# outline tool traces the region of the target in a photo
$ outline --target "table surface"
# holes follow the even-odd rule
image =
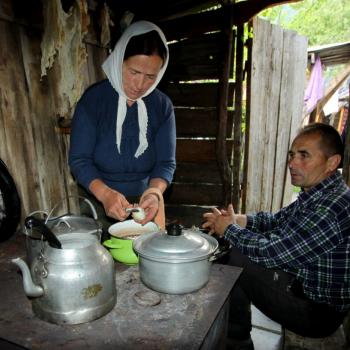
[[[34,315],[31,308],[31,302],[24,293],[21,274],[17,266],[11,263],[11,259],[17,257],[25,258],[25,237],[18,232],[9,240],[0,244],[0,338],[30,349],[95,349],[99,348],[104,349],[148,349],[170,349],[174,350],[199,349],[221,308],[227,299],[232,288],[241,272],[240,268],[213,263],[208,284],[197,292],[181,295],[174,295],[158,293],[161,298],[161,303],[155,306],[142,306],[135,301],[134,296],[136,292],[150,290],[140,282],[138,266],[129,267],[116,263],[116,276],[117,302],[113,310],[99,319],[79,325],[56,325],[41,320]]]

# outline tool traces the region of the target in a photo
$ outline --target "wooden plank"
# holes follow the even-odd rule
[[[23,208],[27,208],[32,207],[38,203],[40,194],[36,190],[38,187],[38,173],[35,166],[36,158],[34,146],[34,141],[33,130],[30,119],[31,118],[30,103],[27,94],[27,89],[19,39],[20,33],[17,26],[8,22],[0,21],[0,40],[3,52],[6,52],[6,59],[0,59],[0,78],[1,82],[0,95],[0,157],[6,164],[13,178],[20,196]]]
[[[271,204],[274,181],[275,151],[277,132],[279,97],[282,63],[281,57],[283,41],[283,32],[281,28],[259,19],[255,19],[254,24],[253,58],[251,124],[256,128],[251,128],[249,154],[247,196],[247,211],[271,210]],[[264,52],[263,56],[260,52]]]
[[[235,58],[236,62],[235,67],[235,103],[234,107],[235,111],[234,124],[234,131],[233,135],[234,141],[232,175],[232,200],[230,201],[237,212],[240,212],[241,188],[241,173],[242,155],[243,151],[242,146],[242,114],[243,92],[244,50],[244,25],[238,25],[237,30],[236,51]]]
[[[164,195],[164,199],[166,203],[171,204],[203,205],[217,205],[221,204],[222,198],[222,186],[218,184],[193,184],[178,183],[174,182],[167,191]]]
[[[169,64],[164,79],[172,81],[188,81],[208,79],[218,79],[223,63],[223,55],[225,51],[226,43],[221,32],[202,35],[193,39],[182,40],[169,45]],[[230,68],[230,75],[232,78],[233,65]]]
[[[192,108],[175,108],[176,124],[177,137],[217,137],[218,118],[216,109],[206,109],[202,108],[198,109]],[[229,139],[232,135],[233,119],[233,111],[228,111],[227,130],[227,136]]]
[[[265,96],[266,86],[265,77],[263,73],[266,68],[265,48],[270,40],[268,36],[267,26],[261,25],[257,18],[253,20],[254,36],[252,50],[252,68],[250,92],[251,98],[250,118],[248,160],[247,173],[246,213],[258,211],[260,206],[261,196],[261,177],[263,173],[262,150],[265,145],[265,125],[266,115]]]
[[[217,108],[218,95],[218,91],[219,87],[217,83],[172,83],[164,81],[161,81],[159,88],[171,98],[174,106],[181,107],[208,107]],[[229,93],[232,97],[234,88],[234,83],[229,83]],[[228,106],[232,108],[233,102]]]
[[[216,162],[211,162],[207,164],[189,163],[177,162],[176,169],[174,177],[174,182],[181,183],[203,183],[212,184],[214,183],[219,184],[221,183],[221,179],[218,167]]]
[[[201,164],[211,162],[216,162],[215,144],[215,140],[209,140],[187,139],[178,139],[177,142],[176,152],[176,156],[177,162],[195,162]],[[230,147],[232,147],[232,141],[228,141],[227,149],[230,150]]]
[[[254,22],[254,30],[251,95],[251,116],[250,125],[255,126],[250,128],[249,162],[248,166],[246,212],[253,212],[261,210],[272,211],[278,210],[282,205],[282,198],[280,193],[284,193],[286,186],[286,155],[290,140],[294,136],[300,122],[301,116],[305,76],[306,60],[306,42],[304,37],[298,43],[297,34],[290,33],[286,34],[279,28],[257,18]],[[283,198],[283,206],[290,203],[285,203]]]
[[[285,205],[289,204],[292,199],[292,187],[290,183],[290,177],[287,184],[286,180],[289,175],[287,167],[287,155],[291,139],[291,134],[295,135],[295,133],[301,122],[304,99],[304,90],[306,75],[305,75],[307,60],[307,39],[293,31],[287,31],[285,30],[283,34],[282,74],[280,98],[278,128],[276,149],[274,191],[272,201],[271,210],[276,211]]]
[[[293,94],[290,94],[289,98],[289,102],[294,108],[292,109],[290,128],[289,144],[290,146],[303,122],[304,91],[306,81],[307,53],[307,47],[308,45],[307,38],[302,36],[298,36],[298,42],[295,43],[291,62],[295,66],[292,78],[291,79],[291,83],[295,86]],[[290,173],[286,170],[285,182],[282,206],[285,206],[289,204],[293,195],[293,187],[291,184]]]
[[[279,102],[282,71],[283,34],[283,30],[281,27],[268,25],[268,36],[270,39],[267,48],[269,51],[266,63],[270,70],[265,69],[264,73],[266,77],[267,85],[267,89],[265,92],[269,96],[265,103],[266,107],[265,134],[265,144],[263,148],[263,162],[262,185],[261,193],[263,194],[260,210],[266,210],[271,211],[272,201],[272,195],[274,191],[275,169],[276,147],[276,141],[278,133]]]

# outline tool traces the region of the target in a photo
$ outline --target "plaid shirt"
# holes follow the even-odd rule
[[[225,237],[253,261],[268,268],[278,268],[294,275],[302,283],[305,295],[316,302],[327,303],[339,311],[346,311],[350,309],[350,190],[346,185],[340,173],[336,173],[306,192],[302,191],[296,201],[274,214],[262,212],[247,216],[247,225],[245,229],[235,224],[229,225],[225,232]]]

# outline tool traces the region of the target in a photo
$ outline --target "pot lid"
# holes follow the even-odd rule
[[[217,249],[218,245],[216,239],[206,234],[201,233],[199,229],[195,230],[191,229],[184,229],[179,225],[174,224],[166,226],[168,230],[149,233],[144,234],[134,240],[133,247],[137,253],[148,258],[159,259],[168,261],[179,260],[195,260],[200,259],[212,254]]]

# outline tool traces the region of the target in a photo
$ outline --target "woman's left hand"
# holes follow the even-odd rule
[[[143,198],[139,205],[140,207],[144,209],[146,217],[139,223],[143,225],[154,219],[158,212],[159,208],[159,199],[157,195],[155,194],[150,193]]]

